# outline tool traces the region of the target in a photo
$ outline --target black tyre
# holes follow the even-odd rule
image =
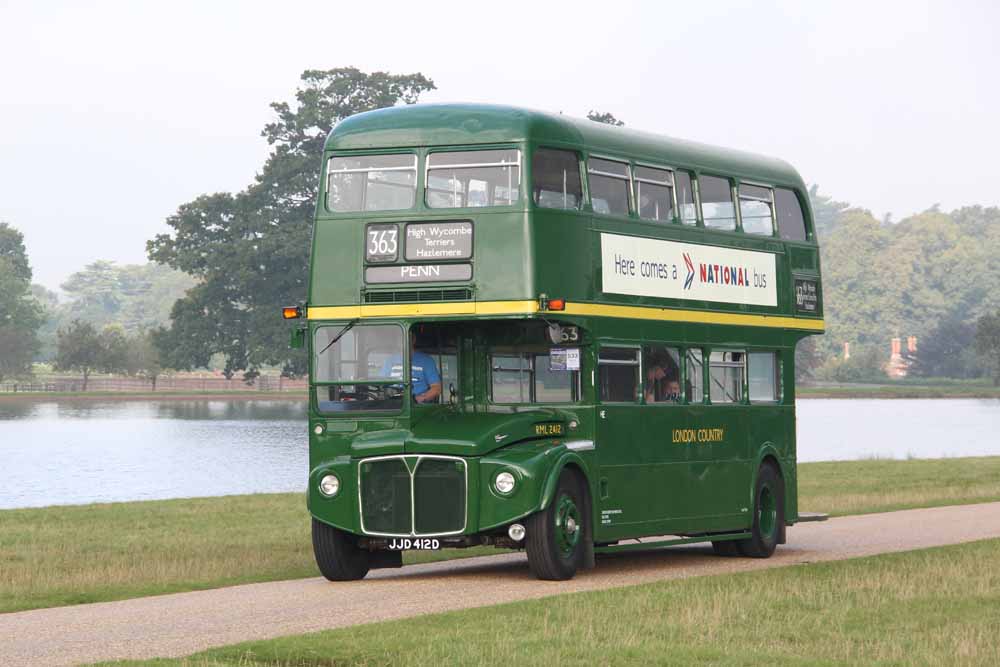
[[[784,483],[776,467],[770,463],[765,463],[759,469],[755,486],[753,520],[750,538],[737,541],[737,547],[744,556],[758,558],[768,558],[773,554],[778,543],[784,521]]]
[[[531,516],[527,519],[525,545],[530,569],[537,578],[545,580],[566,580],[572,578],[583,563],[585,551],[585,539],[590,533],[586,525],[587,521],[585,495],[577,477],[571,471],[564,471],[560,476],[555,496],[547,508]]]
[[[349,581],[363,579],[369,571],[369,553],[358,547],[355,536],[313,519],[312,524],[312,539],[315,559],[322,576],[331,581]]]
[[[738,547],[735,540],[726,540],[722,541],[713,541],[712,543],[713,551],[716,555],[726,557],[734,557],[740,555]]]

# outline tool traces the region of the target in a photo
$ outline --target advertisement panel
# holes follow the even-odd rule
[[[762,252],[602,233],[601,238],[602,270],[602,292],[617,294],[777,307],[776,261],[773,253]]]

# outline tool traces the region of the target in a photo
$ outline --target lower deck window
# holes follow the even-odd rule
[[[554,364],[549,353],[512,353],[491,355],[491,399],[493,403],[502,404],[535,403],[566,403],[578,400],[579,394],[579,371],[569,370]]]
[[[686,359],[687,363],[685,388],[687,399],[689,403],[704,403],[704,378],[703,355],[701,349],[689,349],[686,353]]]
[[[710,361],[710,396],[712,403],[737,403],[742,401],[743,378],[745,370],[745,353],[741,351],[717,350],[711,352]]]
[[[639,350],[632,348],[616,348],[610,347],[601,349],[599,357],[599,389],[600,399],[605,402],[634,402],[638,401],[639,377]]]
[[[749,397],[751,402],[777,402],[780,398],[780,384],[779,365],[776,354],[772,352],[750,352],[749,357],[749,371],[748,375]]]
[[[679,403],[682,399],[679,351],[675,348],[656,345],[644,347],[643,352],[644,378],[644,400],[645,404],[660,403]]]

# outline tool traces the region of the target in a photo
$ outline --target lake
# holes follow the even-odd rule
[[[305,402],[253,400],[133,401],[118,402],[61,400],[57,402],[0,401],[0,508],[267,492],[303,491],[308,467]],[[1000,400],[992,399],[804,399],[797,403],[799,461],[841,460],[874,457],[890,458],[1000,455]]]

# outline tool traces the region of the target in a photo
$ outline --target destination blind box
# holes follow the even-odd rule
[[[366,226],[366,258],[365,283],[403,283],[469,281],[472,277],[472,264],[460,260],[470,260],[473,255],[473,225],[471,221],[446,221],[442,222],[419,222],[403,223],[403,234],[400,236],[400,225],[393,223],[375,223]]]

